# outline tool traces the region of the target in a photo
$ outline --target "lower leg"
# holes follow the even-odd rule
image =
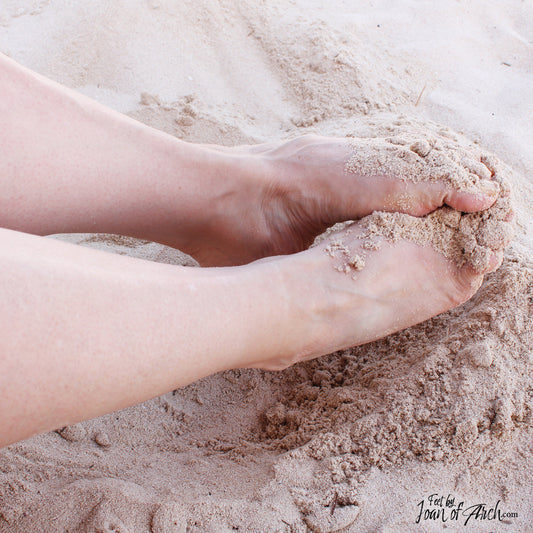
[[[107,253],[10,230],[0,229],[0,418],[0,447],[35,434],[97,416],[141,402],[222,370],[249,366],[254,360],[268,360],[301,350],[293,341],[306,342],[305,326],[290,310],[287,276],[291,270],[267,263],[230,268],[204,269],[171,266]]]
[[[179,248],[193,255],[205,265],[241,264],[264,256],[295,252],[306,248],[317,234],[335,222],[364,216],[375,210],[400,210],[416,215],[425,214],[445,203],[464,211],[484,209],[494,201],[498,190],[490,180],[490,173],[475,154],[463,154],[455,161],[436,148],[430,155],[441,169],[444,165],[455,173],[468,172],[479,181],[479,188],[466,193],[455,190],[454,185],[434,174],[432,182],[416,182],[426,160],[407,148],[378,139],[354,140],[307,137],[288,142],[228,149],[185,143],[110,110],[87,98],[35,74],[0,55],[0,142],[2,153],[0,160],[0,226],[41,235],[62,232],[108,232],[149,239]],[[365,170],[364,157],[374,166],[385,155],[393,162],[380,173]],[[350,171],[345,170],[350,157],[352,162]]]
[[[261,172],[249,172],[247,179],[243,178],[241,157],[202,146],[189,144],[128,118],[24,68],[0,54],[0,187],[0,226],[41,235],[65,232],[102,232],[122,234],[167,243],[192,253],[212,246],[214,229],[227,225],[225,218],[240,205],[246,203],[261,187],[251,181]]]

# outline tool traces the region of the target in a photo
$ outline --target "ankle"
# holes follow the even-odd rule
[[[332,351],[336,348],[337,332],[331,318],[339,306],[334,296],[322,282],[324,270],[329,258],[314,249],[295,254],[266,259],[257,263],[265,262],[264,268],[270,269],[266,277],[264,293],[269,295],[268,300],[276,302],[277,309],[276,318],[280,328],[274,332],[279,344],[277,351],[273,352],[268,360],[256,360],[247,366],[269,370],[281,370],[298,362],[320,356]]]
[[[263,192],[266,187],[266,166],[261,158],[244,150],[232,149],[223,150],[215,146],[184,145],[180,148],[187,158],[185,173],[182,164],[183,154],[177,158],[176,172],[187,178],[175,180],[174,193],[170,197],[175,212],[176,206],[185,204],[183,214],[179,216],[180,222],[186,230],[179,247],[197,258],[203,266],[215,265],[220,266],[242,264],[249,262],[263,255],[264,248],[268,246],[269,238],[268,230],[262,212],[262,204]],[[189,188],[189,198],[187,202],[177,200],[184,195],[183,188]]]

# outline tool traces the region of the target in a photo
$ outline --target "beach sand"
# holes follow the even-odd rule
[[[473,299],[456,309],[381,340],[277,372],[230,370],[128,409],[27,440],[0,450],[0,532],[168,533],[173,532],[335,532],[532,531],[532,491],[533,223],[533,8],[529,2],[482,0],[437,3],[426,0],[351,2],[347,0],[198,1],[140,0],[129,2],[46,0],[2,0],[0,7],[0,50],[24,65],[158,129],[189,141],[230,145],[288,139],[306,133],[351,137],[393,137],[409,131],[444,137],[474,149],[494,152],[512,186],[516,217],[516,237],[500,269],[489,276]],[[56,237],[103,250],[173,264],[196,264],[176,250],[126,237],[80,234]],[[478,503],[500,511],[500,519],[474,512]]]

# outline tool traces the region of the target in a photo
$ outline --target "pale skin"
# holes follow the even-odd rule
[[[420,217],[445,204],[467,212],[486,209],[495,201],[499,189],[485,169],[476,192],[457,192],[444,183],[409,183],[389,175],[370,180],[343,170],[352,148],[343,140],[309,136],[284,143],[228,148],[187,143],[131,120],[36,74],[0,55],[0,248],[2,267],[0,274],[0,446],[138,403],[222,370],[248,367],[280,369],[299,361],[380,338],[461,304],[476,292],[485,274],[457,267],[433,249],[408,242],[386,243],[367,257],[367,267],[354,279],[335,270],[323,244],[307,250],[314,237],[335,222],[363,217],[375,210],[403,210]],[[153,240],[178,248],[194,256],[206,268],[170,266],[96,251],[41,237],[49,233],[106,232]],[[357,226],[343,237],[354,251],[362,245]],[[497,268],[502,261],[502,250],[496,250],[488,272]],[[406,193],[412,201],[405,207]]]

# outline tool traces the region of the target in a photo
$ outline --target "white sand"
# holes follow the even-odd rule
[[[186,140],[228,144],[290,138],[309,131],[338,136],[390,134],[399,128],[420,126],[454,135],[428,120],[458,131],[493,152],[512,168],[519,234],[501,270],[490,278],[475,298],[460,309],[367,347],[306,364],[279,374],[248,370],[225,373],[133,408],[0,450],[0,532],[204,532],[243,531],[266,532],[343,531],[382,532],[443,531],[441,521],[426,520],[416,525],[420,501],[433,494],[452,495],[466,507],[482,502],[519,515],[499,521],[446,522],[447,531],[529,531],[532,523],[530,466],[532,441],[531,377],[533,294],[533,149],[533,7],[529,1],[385,1],[366,2],[302,0],[287,1],[141,0],[122,1],[6,0],[0,1],[0,50],[23,64],[123,112]],[[185,260],[179,253],[153,244],[77,235],[67,237],[72,242],[171,263]]]

